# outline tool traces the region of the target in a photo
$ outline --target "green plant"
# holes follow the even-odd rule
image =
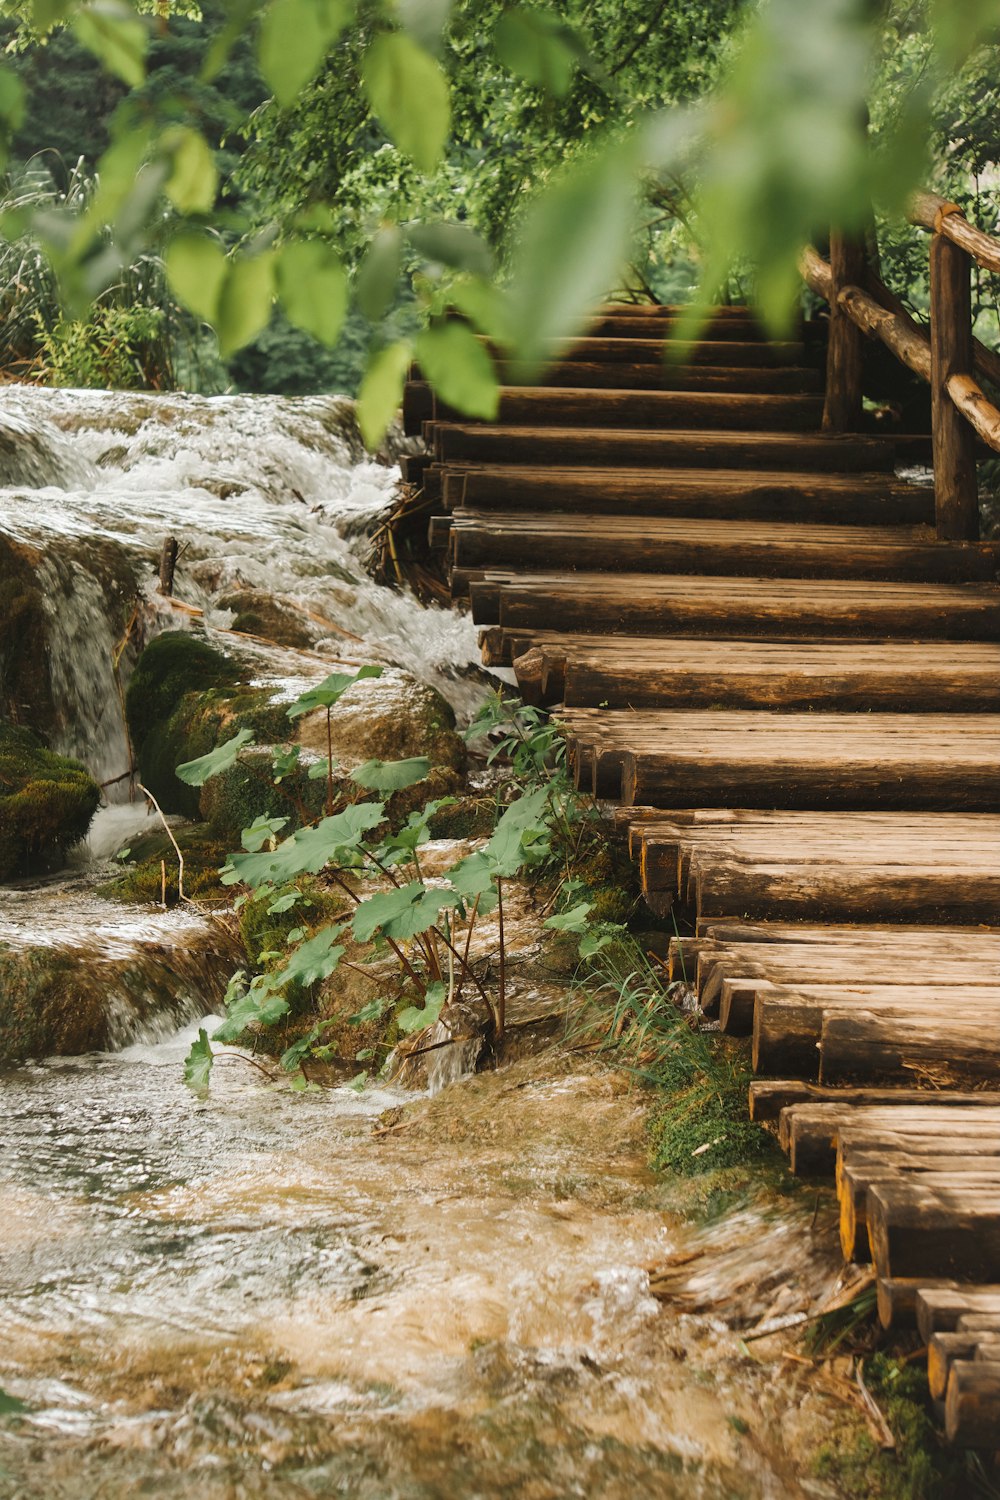
[[[547,727],[536,722],[529,733],[514,731],[520,759],[513,800],[499,805],[495,827],[481,849],[461,859],[434,881],[425,878],[420,850],[430,840],[430,821],[443,804],[432,800],[394,829],[387,821],[385,800],[361,800],[365,791],[389,795],[423,781],[431,767],[426,756],[388,763],[372,759],[345,773],[338,767],[337,785],[351,784],[353,794],[335,793],[333,754],[309,765],[308,776],[326,781],[325,813],[282,838],[288,819],[264,814],[242,832],[242,851],[232,854],[221,875],[223,884],[243,886],[237,905],[251,903],[266,918],[284,919],[273,930],[276,947],[256,953],[257,972],[234,974],[226,999],[227,1019],[211,1040],[202,1033],[189,1058],[185,1075],[194,1087],[206,1087],[212,1059],[211,1041],[231,1041],[248,1031],[267,1032],[295,1011],[306,1014],[313,989],[344,963],[349,944],[371,945],[396,959],[403,986],[399,1002],[379,997],[351,1018],[362,1025],[394,1007],[395,1032],[406,1035],[434,1024],[446,1006],[473,990],[489,1013],[494,1041],[501,1040],[505,1028],[506,974],[503,911],[503,882],[530,870],[551,867],[558,858],[556,846],[573,828],[567,777],[544,764],[554,742]],[[178,779],[194,788],[228,771],[253,744],[245,729],[207,754],[177,768]],[[288,706],[290,721],[321,708],[326,712],[329,750],[331,716],[342,695],[360,678],[379,674],[380,667],[364,667],[354,674],[333,674]],[[475,924],[495,909],[499,927],[500,957],[497,989],[488,988],[469,958]],[[322,1019],[283,1052],[282,1064],[297,1072],[307,1058],[328,1056],[324,1035],[332,1023]],[[333,921],[311,921],[312,899],[299,883],[310,879],[338,898],[342,910]],[[272,762],[276,785],[300,765],[300,747],[280,750]],[[582,933],[584,912],[579,902],[572,912],[550,919],[551,925]],[[285,925],[284,918],[295,909],[301,918]],[[380,888],[365,890],[365,880]]]

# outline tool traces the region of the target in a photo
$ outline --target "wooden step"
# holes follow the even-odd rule
[[[606,426],[598,422],[592,428],[493,425],[457,422],[434,423],[433,446],[437,462],[532,465],[536,471],[543,465],[606,467],[605,482],[610,483],[622,469],[733,469],[813,471],[846,473],[892,471],[895,451],[891,440],[864,436],[838,436],[791,433],[742,433],[731,431],[655,431]]]
[[[618,310],[604,314],[595,319],[588,331],[591,337],[642,337],[656,340],[673,339],[683,330],[679,309],[660,309],[655,313],[623,314]],[[763,339],[758,325],[752,315],[745,311],[714,314],[708,318],[700,335],[710,341]]]
[[[791,1170],[799,1175],[834,1175],[840,1133],[866,1131],[884,1136],[924,1138],[928,1140],[974,1141],[1000,1128],[1000,1094],[990,1091],[976,1092],[965,1103],[938,1103],[934,1091],[928,1087],[925,1104],[904,1103],[872,1105],[828,1102],[791,1105],[779,1114],[778,1142],[789,1156]]]
[[[710,469],[534,468],[513,464],[502,467],[453,466],[434,470],[446,508],[479,511],[535,511],[543,515],[567,512],[635,517],[686,516],[732,520],[778,520],[852,525],[885,524],[933,524],[934,512],[933,492],[927,487],[895,481],[889,474]]]
[[[774,432],[818,429],[822,415],[823,399],[810,395],[757,395],[701,391],[697,392],[561,389],[538,386],[501,387],[498,417],[501,423],[537,426],[598,427],[615,426],[666,428],[674,427]],[[403,402],[404,431],[408,434],[420,434],[423,422],[436,416],[453,420],[457,414],[435,406],[431,388],[423,382],[407,382]]]
[[[638,573],[619,580],[603,572],[510,572],[491,569],[470,589],[475,623],[519,627],[661,635],[760,634],[779,637],[860,635],[963,640],[1000,640],[1000,590],[988,584],[918,584],[843,580],[743,579],[735,589],[731,578],[707,575],[690,579]]]
[[[683,343],[677,340],[631,337],[626,334],[616,337],[586,337],[564,341],[553,348],[553,357],[564,360],[589,362],[661,364],[668,358],[681,364],[723,367],[769,368],[806,365],[805,347],[801,341],[765,342],[732,338]]]
[[[729,366],[721,357],[718,364],[639,361],[572,358],[562,358],[546,370],[540,380],[531,382],[532,387],[630,391],[712,391],[738,393],[777,394],[816,392],[823,390],[823,377],[819,371],[808,366],[774,365],[759,367],[745,363]],[[497,368],[498,379],[506,387],[520,386],[516,367],[501,360]],[[419,371],[414,371],[414,379],[420,379]]]
[[[1000,559],[1000,543],[939,542],[928,527],[902,527],[802,525],[768,521],[744,522],[709,519],[582,516],[541,517],[515,512],[481,513],[460,509],[452,513],[451,558],[457,568],[557,565],[585,570],[608,566],[619,572],[768,576],[829,579],[842,578],[898,579],[923,582],[986,581],[994,579]]]
[[[526,701],[541,704],[565,703],[568,707],[649,708],[704,707],[923,711],[938,712],[1000,710],[1000,645],[989,642],[810,640],[800,642],[687,637],[681,647],[657,637],[561,637],[558,644],[548,640],[512,658],[520,690]]]
[[[980,1105],[984,1103],[1000,1104],[1000,1094],[985,1094],[980,1091],[956,1091],[919,1089],[915,1087],[833,1087],[799,1079],[754,1079],[749,1086],[750,1119],[770,1123],[777,1120],[782,1110],[797,1104],[816,1103],[830,1103],[852,1108],[874,1105],[895,1105],[935,1103],[942,1106],[954,1104]]]

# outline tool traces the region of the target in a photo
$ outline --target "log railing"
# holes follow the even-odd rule
[[[907,368],[931,384],[932,438],[937,535],[947,540],[975,540],[979,533],[975,447],[976,437],[1000,453],[1000,412],[974,378],[977,372],[1000,385],[1000,357],[973,337],[971,318],[971,262],[1000,273],[1000,242],[970,223],[959,207],[931,193],[919,193],[911,203],[910,220],[930,230],[930,325],[925,329],[912,318],[898,299],[867,269],[863,243],[837,233],[831,235],[829,263],[810,247],[802,254],[801,271],[808,285],[831,305],[824,429],[831,432],[857,431],[861,427],[864,336],[880,340]]]

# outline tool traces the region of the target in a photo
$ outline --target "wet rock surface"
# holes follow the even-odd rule
[[[100,799],[100,789],[81,764],[48,750],[31,731],[0,722],[0,881],[59,868],[68,849],[84,837]]]

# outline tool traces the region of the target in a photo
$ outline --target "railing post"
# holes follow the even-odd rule
[[[838,298],[841,287],[848,285],[864,285],[866,257],[863,238],[844,235],[841,231],[832,231],[830,238],[830,263],[832,275],[826,390],[822,427],[829,433],[859,431],[862,424],[862,393],[864,336],[839,305]]]
[[[937,537],[947,540],[976,540],[979,534],[978,495],[974,432],[947,391],[947,381],[953,374],[970,375],[973,370],[970,265],[968,253],[939,232],[933,234],[930,250],[930,315],[932,432]]]

